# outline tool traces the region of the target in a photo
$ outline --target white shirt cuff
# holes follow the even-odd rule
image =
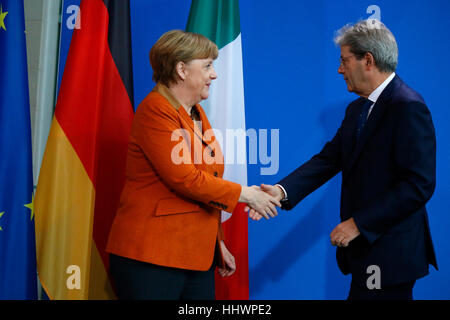
[[[284,194],[284,198],[281,200],[287,200],[288,196],[286,191],[283,186],[282,186],[279,184],[274,185],[277,186],[281,188]]]

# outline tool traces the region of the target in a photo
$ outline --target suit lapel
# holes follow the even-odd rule
[[[197,124],[198,125],[195,124],[193,119],[191,118],[183,107],[182,106],[179,110],[179,113],[181,117],[183,122],[189,127],[200,140],[203,140],[203,127],[203,123]],[[200,124],[202,127],[199,127]]]
[[[210,144],[215,141],[215,135],[209,136],[209,142],[205,140],[207,137],[204,133],[209,130],[212,130],[211,124],[210,124],[208,119],[207,118],[206,114],[199,104],[197,104],[196,107],[198,111],[200,116],[200,120],[202,124],[202,129],[203,133],[201,137],[203,142],[206,145]]]
[[[200,114],[201,127],[195,125],[193,120],[179,102],[172,94],[167,86],[166,86],[161,83],[157,83],[157,84],[153,90],[161,94],[165,98],[166,98],[171,105],[177,110],[182,120],[193,132],[202,142],[204,144],[208,147],[208,143],[204,139],[203,133],[207,130],[212,128],[211,127],[202,109],[197,105],[194,107],[198,109],[199,116]],[[214,141],[213,137],[210,142]]]
[[[350,159],[348,166],[346,166],[346,172],[343,177],[344,178],[346,177],[353,167],[361,153],[364,147],[380,123],[386,111],[392,97],[394,91],[402,82],[400,78],[396,75],[386,88],[385,88],[373,107],[368,119],[361,133],[359,140],[356,144],[355,148]],[[347,143],[355,144],[355,135],[352,136],[353,141],[345,141]],[[360,110],[362,105],[357,109]]]

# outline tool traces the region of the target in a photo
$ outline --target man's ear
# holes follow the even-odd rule
[[[184,62],[180,61],[176,64],[176,71],[181,80],[185,80],[186,78],[186,64]]]
[[[366,67],[374,67],[375,65],[375,60],[372,54],[373,53],[367,52],[365,55],[364,60],[365,58],[366,63]]]

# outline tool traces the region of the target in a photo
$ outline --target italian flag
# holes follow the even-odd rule
[[[42,286],[50,299],[109,299],[115,296],[108,274],[109,266],[105,248],[110,227],[119,203],[120,195],[125,179],[125,168],[127,149],[133,114],[133,95],[131,57],[130,11],[128,0],[82,0],[80,8],[80,28],[74,31],[41,168],[34,203],[36,226],[37,258],[38,273]]]
[[[214,65],[218,78],[212,82],[209,99],[201,103],[205,110],[218,139],[223,141],[222,147],[225,159],[225,168],[224,179],[232,181],[247,186],[246,143],[243,74],[239,6],[239,0],[192,0],[186,31],[203,34],[216,44],[219,49],[219,55]],[[235,258],[236,262],[236,272],[228,278],[223,278],[216,273],[216,299],[244,300],[249,298],[248,273],[248,220],[247,215],[244,211],[245,204],[239,204],[231,215],[223,211],[222,218],[226,245]],[[238,144],[233,137],[240,136]]]

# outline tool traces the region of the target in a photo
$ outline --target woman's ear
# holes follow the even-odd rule
[[[176,64],[176,71],[181,80],[185,80],[186,78],[186,64],[184,62],[180,61]]]

